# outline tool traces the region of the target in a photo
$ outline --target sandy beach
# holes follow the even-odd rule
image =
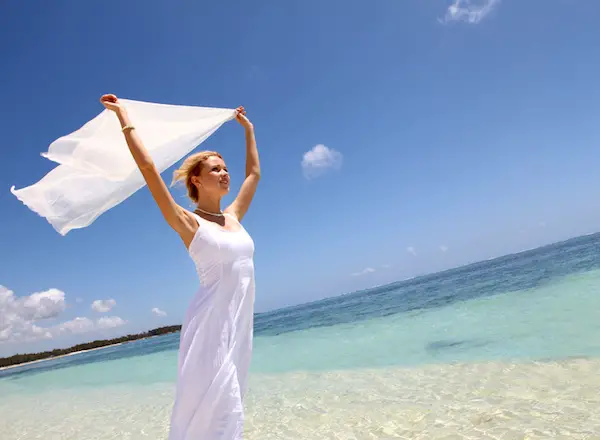
[[[600,439],[600,360],[574,359],[568,361],[518,364],[495,362],[471,364],[437,365],[415,368],[395,368],[314,373],[292,373],[277,375],[256,374],[252,376],[246,405],[247,409],[246,440],[397,439],[492,439],[503,440],[526,439]],[[52,392],[32,395],[14,395],[0,402],[0,431],[9,439],[27,440],[40,438],[67,440],[166,439],[173,396],[173,383],[163,383],[150,386],[111,386],[104,388],[62,390],[59,397]]]
[[[115,347],[123,344],[127,342],[120,342],[122,343],[117,343],[95,348],[85,350],[81,350],[69,353],[63,355],[50,357],[46,358],[18,364],[8,366],[4,367],[0,367],[0,371],[11,369],[24,366],[38,363],[47,361],[54,360],[79,354],[84,353],[105,349],[111,347]]]

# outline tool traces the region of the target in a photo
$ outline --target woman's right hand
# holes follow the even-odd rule
[[[124,107],[119,102],[117,97],[113,94],[106,94],[101,97],[100,101],[106,109],[113,111],[118,114],[122,113],[124,111]]]

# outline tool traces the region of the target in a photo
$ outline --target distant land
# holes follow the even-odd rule
[[[128,335],[112,339],[97,340],[72,346],[64,349],[56,349],[49,351],[25,354],[18,354],[8,357],[0,358],[0,369],[37,361],[59,357],[76,353],[124,343],[166,334],[181,331],[181,325],[175,325],[173,326],[160,327],[141,333]]]

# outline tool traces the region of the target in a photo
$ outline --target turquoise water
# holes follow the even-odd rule
[[[600,355],[600,233],[505,257],[369,290],[257,315],[252,373],[279,374],[296,371],[327,371],[487,360],[535,360]],[[0,394],[29,393],[70,388],[174,382],[179,334],[172,334],[50,361],[42,362],[0,372]]]

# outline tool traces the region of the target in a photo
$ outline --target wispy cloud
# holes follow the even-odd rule
[[[375,272],[375,269],[370,267],[368,267],[358,272],[353,273],[350,275],[355,276],[361,276],[369,274]]]
[[[93,310],[99,313],[105,313],[109,311],[115,306],[116,306],[116,301],[113,299],[110,299],[106,300],[94,300],[91,306]]]
[[[106,329],[119,327],[126,324],[126,321],[121,318],[117,316],[113,316],[109,317],[103,317],[98,319],[96,323],[96,327],[100,329]]]
[[[450,249],[445,245],[440,245],[440,249],[442,252],[446,252]]]
[[[66,332],[76,334],[81,333],[85,333],[91,331],[94,327],[94,323],[91,319],[84,317],[77,317],[71,320],[62,323],[57,327],[58,333],[64,333]]]
[[[305,177],[309,179],[317,177],[325,173],[330,170],[340,169],[343,161],[343,157],[341,153],[322,144],[318,144],[304,154],[302,159],[301,166]]]
[[[414,247],[410,246],[408,247],[406,248],[408,249],[406,249],[408,253],[412,254],[414,256],[418,255],[417,254],[416,249]]]
[[[72,320],[64,322],[54,327],[49,329],[51,334],[62,334],[67,333],[76,334],[87,333],[92,331],[115,328],[126,324],[126,321],[117,316],[112,316],[110,317],[102,317],[95,321],[86,317],[77,317]]]
[[[473,24],[476,24],[480,22],[492,12],[499,4],[501,0],[455,0],[447,9],[442,22],[446,22],[461,21]]]
[[[155,307],[156,308],[152,308],[151,311],[155,316],[163,317],[167,315],[166,312],[160,309]]]

